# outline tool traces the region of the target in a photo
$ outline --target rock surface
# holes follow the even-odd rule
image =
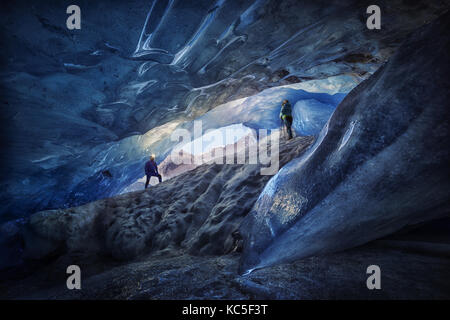
[[[143,256],[137,261],[129,262],[125,264],[92,262],[76,255],[66,256],[42,268],[36,268],[31,276],[21,279],[8,278],[0,283],[0,299],[123,299],[136,300],[163,299],[258,299],[340,299],[448,299],[450,295],[450,281],[447,275],[450,267],[450,250],[446,255],[439,255],[413,251],[414,245],[410,245],[410,250],[400,249],[395,246],[395,241],[391,240],[392,246],[377,243],[339,253],[308,258],[288,264],[283,264],[258,270],[246,276],[241,276],[236,273],[239,263],[240,254],[236,252],[220,256],[194,256],[179,250],[170,250]],[[66,290],[65,285],[66,267],[70,264],[78,264],[83,272],[82,290]],[[380,266],[382,273],[382,290],[368,290],[366,286],[367,275],[366,268],[373,264]],[[425,241],[416,244],[427,244]]]
[[[43,259],[49,256],[77,252],[82,252],[85,256],[96,255],[110,256],[120,260],[129,260],[149,252],[162,250],[168,248],[182,248],[193,254],[210,254],[221,255],[237,249],[240,236],[236,233],[242,220],[249,211],[270,176],[260,174],[261,164],[205,164],[147,189],[93,202],[76,208],[42,211],[31,216],[24,232],[25,250],[25,257],[29,259]],[[280,144],[280,167],[302,153],[313,141],[313,137],[298,137]]]
[[[407,225],[429,220],[448,214],[450,207],[450,170],[448,165],[450,158],[450,135],[448,102],[450,98],[450,66],[446,54],[450,49],[450,40],[446,33],[450,26],[449,13],[413,33],[393,57],[370,78],[362,83],[346,96],[322,131],[317,141],[307,154],[291,162],[269,181],[240,229],[245,239],[240,271],[244,272],[282,262],[358,246],[371,240],[385,236]]]

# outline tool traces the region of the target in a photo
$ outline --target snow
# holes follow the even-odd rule
[[[203,126],[203,130],[220,128],[236,124],[241,124],[253,129],[278,129],[281,125],[279,115],[281,104],[284,99],[288,99],[293,106],[293,111],[294,119],[293,128],[298,135],[313,135],[318,134],[337,106],[342,100],[353,85],[348,85],[342,77],[333,77],[336,79],[321,81],[311,81],[312,84],[300,84],[283,86],[267,89],[255,95],[226,103],[215,108],[197,119],[202,121]],[[194,125],[190,124],[185,127],[191,127]],[[339,90],[346,90],[341,92],[335,92]],[[312,91],[304,90],[308,89]]]

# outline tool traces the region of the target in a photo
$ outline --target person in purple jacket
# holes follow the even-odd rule
[[[162,182],[162,178],[160,174],[159,175],[158,170],[156,162],[154,160],[154,156],[153,154],[150,158],[150,160],[146,162],[145,167],[146,180],[145,189],[147,189],[151,176],[155,176],[158,177],[160,183]]]

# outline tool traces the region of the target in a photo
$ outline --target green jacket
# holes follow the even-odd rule
[[[282,105],[279,117],[283,119],[285,115],[286,116],[291,116],[292,118],[292,108],[290,102],[283,104]]]

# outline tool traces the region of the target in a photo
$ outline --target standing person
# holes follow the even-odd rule
[[[151,155],[150,160],[146,162],[145,167],[146,180],[145,189],[147,189],[149,182],[151,177],[154,176],[158,177],[160,183],[162,182],[162,178],[160,174],[159,175],[158,170],[156,162],[153,160],[155,159],[154,155]]]
[[[286,127],[288,135],[288,139],[292,139],[293,138],[292,131],[291,127],[293,122],[292,112],[292,108],[291,105],[288,100],[284,100],[282,104],[280,114],[280,118],[283,122]]]

